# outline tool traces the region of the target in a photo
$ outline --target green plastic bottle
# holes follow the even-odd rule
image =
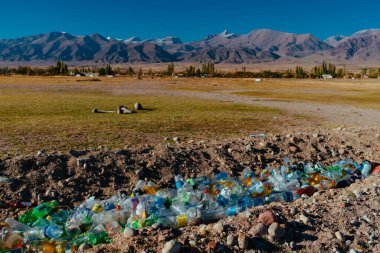
[[[54,200],[53,201],[44,203],[42,203],[39,205],[28,211],[24,214],[19,217],[19,221],[24,224],[31,225],[35,222],[40,218],[43,218],[50,214],[59,204],[58,201]]]

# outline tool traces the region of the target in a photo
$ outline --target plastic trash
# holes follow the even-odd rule
[[[245,168],[239,179],[232,177],[226,172],[221,172],[210,178],[203,176],[185,179],[180,175],[175,176],[173,188],[161,189],[152,182],[138,181],[130,197],[119,193],[105,200],[98,200],[92,197],[70,211],[60,208],[58,201],[46,202],[30,209],[17,219],[7,218],[0,226],[2,232],[0,240],[0,253],[25,249],[29,252],[41,252],[52,253],[75,252],[81,244],[85,243],[93,245],[111,242],[111,237],[121,232],[126,228],[139,229],[157,224],[175,228],[218,220],[230,216],[236,215],[252,207],[274,202],[292,202],[304,194],[311,196],[317,191],[350,184],[357,178],[370,176],[372,167],[368,161],[358,164],[350,159],[341,160],[329,166],[325,166],[320,163],[314,164],[308,163],[304,164],[300,163],[295,164],[286,158],[282,166],[275,168],[268,167],[259,174],[255,173],[251,168]],[[371,172],[376,174],[380,172],[378,167]]]

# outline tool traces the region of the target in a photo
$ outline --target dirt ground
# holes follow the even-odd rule
[[[64,205],[74,206],[90,196],[106,198],[120,191],[130,194],[137,179],[150,179],[162,187],[172,186],[175,173],[185,177],[210,176],[223,170],[237,177],[247,165],[258,172],[268,164],[279,164],[285,156],[296,162],[319,162],[330,164],[340,159],[351,158],[358,162],[368,160],[376,164],[380,163],[380,114],[379,110],[349,104],[301,101],[285,101],[280,99],[239,95],[233,92],[250,90],[247,80],[190,80],[192,89],[178,89],[181,80],[107,80],[99,82],[78,82],[66,79],[18,81],[0,78],[0,91],[7,88],[52,90],[69,89],[74,92],[88,89],[105,91],[115,95],[150,95],[176,98],[180,101],[183,97],[242,104],[256,105],[283,110],[292,115],[298,115],[299,122],[286,122],[273,120],[272,124],[278,124],[277,130],[265,131],[265,137],[252,137],[248,135],[218,139],[214,138],[201,139],[197,136],[180,137],[177,143],[170,138],[150,143],[148,138],[144,145],[130,145],[126,142],[124,148],[110,149],[101,146],[91,150],[44,150],[36,154],[7,154],[0,159],[0,176],[14,178],[13,183],[0,185],[0,200],[9,202],[57,199]],[[143,229],[135,236],[129,237],[119,234],[112,244],[97,246],[89,250],[95,252],[161,252],[166,242],[176,238],[183,252],[261,252],[272,251],[289,252],[293,251],[308,252],[380,252],[379,238],[380,205],[378,196],[380,192],[380,180],[375,176],[368,179],[356,182],[349,187],[316,193],[311,197],[286,204],[276,203],[254,208],[235,217],[222,220],[224,230],[222,234],[216,234],[213,228],[214,223],[176,229],[156,228]],[[252,229],[256,226],[259,214],[267,210],[272,211],[286,232],[281,239],[268,235],[257,236],[252,234]],[[0,209],[1,218],[16,216],[24,211],[20,209]],[[199,83],[215,82],[223,88],[215,90],[199,90]],[[238,244],[242,237],[247,237],[248,246],[243,249]],[[340,232],[345,236],[337,238],[335,232]],[[232,244],[227,243],[227,237],[233,238]],[[240,86],[234,82],[242,82]]]

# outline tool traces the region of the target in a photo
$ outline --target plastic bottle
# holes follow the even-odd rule
[[[62,236],[64,231],[58,226],[54,224],[52,224],[44,228],[44,233],[46,237],[53,239],[57,239]]]
[[[180,175],[176,175],[175,178],[175,185],[177,190],[180,189],[181,189],[185,182],[184,181],[183,177]]]
[[[56,249],[56,242],[54,241],[33,241],[29,243],[27,248],[27,252],[36,253],[55,253]]]
[[[258,182],[258,183],[252,186],[249,190],[251,197],[255,198],[260,197],[264,197],[268,195],[272,192],[272,188],[269,183],[265,182]]]
[[[23,215],[20,216],[19,220],[20,222],[28,225],[32,225],[37,219],[42,218],[46,216],[52,212],[58,205],[59,204],[58,201],[54,200],[53,201],[41,204],[28,211]]]
[[[371,169],[371,164],[367,161],[363,161],[363,162],[360,166],[361,173],[364,178],[368,177],[369,173],[370,175]]]

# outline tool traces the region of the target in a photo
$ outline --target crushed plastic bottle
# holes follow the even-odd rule
[[[119,193],[105,200],[98,200],[93,197],[88,199],[74,209],[68,211],[60,207],[57,201],[46,202],[32,208],[19,217],[18,221],[8,217],[0,226],[2,232],[0,240],[0,253],[7,252],[19,253],[26,249],[30,252],[58,253],[69,252],[75,252],[81,244],[85,243],[93,245],[111,242],[111,237],[121,232],[126,228],[139,229],[151,226],[157,223],[167,227],[177,228],[221,219],[230,216],[236,215],[252,207],[274,202],[292,202],[304,194],[311,196],[318,190],[323,190],[349,184],[357,178],[367,177],[371,174],[372,164],[366,161],[359,165],[350,159],[341,160],[329,166],[325,166],[320,163],[312,164],[292,163],[290,159],[285,158],[282,166],[277,168],[267,167],[258,175],[250,168],[244,169],[239,180],[224,172],[218,173],[212,179],[205,176],[185,179],[180,175],[176,175],[173,188],[161,189],[152,182],[138,181],[130,197]]]

